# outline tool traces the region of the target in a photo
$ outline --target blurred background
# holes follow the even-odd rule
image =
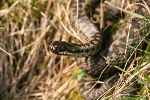
[[[49,46],[51,42],[56,40],[71,41],[71,42],[76,41],[74,37],[67,33],[67,29],[72,29],[69,18],[71,10],[70,6],[73,2],[70,0],[1,0],[0,3],[0,100],[81,100],[77,86],[77,79],[78,75],[77,75],[79,71],[73,59],[73,58],[62,56],[58,56],[49,52]]]

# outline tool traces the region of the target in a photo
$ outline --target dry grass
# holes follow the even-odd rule
[[[70,27],[70,22],[69,17],[71,0],[47,0],[49,1],[41,0],[34,1],[26,0],[2,0],[0,3],[1,7],[0,14],[0,57],[0,99],[3,100],[57,100],[59,99],[63,100],[70,99],[70,100],[74,98],[79,99],[79,94],[77,89],[76,72],[76,68],[71,67],[76,65],[73,63],[73,59],[68,57],[58,56],[49,52],[48,48],[51,42],[57,40],[62,40],[68,41],[69,39],[74,40],[70,36],[61,25],[60,20],[64,23],[66,27]]]
[[[70,37],[67,31],[72,29],[69,17],[71,10],[70,11],[71,0],[39,0],[35,1],[25,0],[2,0],[0,3],[0,99],[3,100],[80,100],[81,98],[78,89],[77,85],[78,69],[73,61],[73,58],[61,56],[58,56],[49,52],[48,48],[52,41],[59,40],[74,42],[75,41],[74,37]],[[141,84],[141,89],[138,94],[145,100],[150,97],[150,89],[149,91],[150,85],[150,77],[149,64],[142,67],[139,64],[134,73],[131,76],[130,74],[131,78],[138,75],[137,81]],[[148,62],[150,58],[145,55],[143,61]],[[149,48],[146,50],[149,51]]]

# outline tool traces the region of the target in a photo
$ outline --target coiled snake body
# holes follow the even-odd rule
[[[73,24],[75,28],[75,29],[79,30],[79,34],[78,35],[88,43],[84,44],[74,44],[65,42],[57,41],[51,44],[50,49],[52,52],[57,54],[71,56],[76,57],[76,61],[82,70],[92,77],[99,77],[100,75],[105,76],[113,76],[104,82],[100,87],[93,87],[92,89],[93,84],[89,84],[85,86],[85,83],[89,82],[89,76],[84,76],[81,80],[79,84],[79,88],[81,92],[81,94],[85,100],[94,100],[100,97],[101,96],[109,89],[114,85],[119,78],[119,75],[114,71],[118,70],[113,66],[118,66],[123,68],[123,66],[127,61],[130,55],[134,52],[135,48],[140,48],[139,44],[141,40],[140,36],[145,36],[146,32],[150,30],[150,26],[148,22],[139,18],[137,18],[131,15],[127,14],[124,21],[120,22],[121,25],[117,31],[112,35],[111,34],[112,40],[109,41],[109,45],[104,48],[102,48],[103,35],[106,35],[101,32],[98,29],[91,21],[88,16],[88,9],[93,6],[92,5],[96,4],[98,0],[79,0],[79,7],[77,11],[76,1],[74,4],[73,11]],[[118,7],[125,7],[129,4],[134,4],[129,7],[131,11],[147,17],[150,17],[150,15],[147,8],[141,4],[147,4],[147,7],[150,7],[150,1],[148,0],[127,0],[123,3],[119,0],[106,0],[109,2]],[[118,13],[119,10],[109,5],[106,5],[106,11],[112,9]],[[110,16],[112,16],[113,12]]]
[[[54,53],[64,55],[76,57],[83,57],[92,55],[99,51],[102,45],[102,38],[101,34],[97,28],[92,23],[87,16],[87,11],[91,5],[95,3],[98,0],[91,0],[91,1],[86,3],[86,0],[80,0],[79,3],[79,7],[80,5],[78,12],[78,17],[77,14],[77,7],[75,2],[74,4],[73,15],[72,22],[75,28],[75,29],[79,30],[80,34],[78,34],[81,38],[85,40],[88,43],[82,44],[78,44],[68,43],[64,42],[56,41],[50,46],[50,50]],[[84,30],[83,28],[84,26]]]

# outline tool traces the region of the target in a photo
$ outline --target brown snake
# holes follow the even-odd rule
[[[91,5],[97,2],[97,0],[92,0],[88,2],[85,1],[87,0],[80,0],[79,2],[79,6],[83,6],[84,7],[79,7],[78,13],[78,17],[77,14],[77,7],[75,2],[74,5],[72,22],[75,28],[75,29],[79,30],[80,34],[78,34],[80,38],[85,40],[87,42],[84,44],[79,44],[69,43],[62,41],[55,41],[55,42],[51,44],[50,48],[51,52],[55,53],[56,54],[71,56],[76,57],[84,57],[92,55],[98,52],[100,49],[102,45],[102,36],[100,32],[95,26],[89,19],[87,15],[87,11]],[[84,26],[84,30],[83,28]]]
[[[125,19],[119,22],[120,25],[119,28],[116,32],[112,33],[111,37],[112,38],[108,37],[109,43],[108,41],[108,45],[103,48],[102,47],[102,39],[104,34],[99,31],[97,27],[93,24],[89,18],[89,14],[88,12],[91,7],[96,4],[98,0],[79,0],[78,4],[78,11],[77,9],[76,2],[74,3],[73,10],[73,24],[75,28],[75,29],[79,30],[80,34],[77,34],[88,43],[84,44],[74,44],[65,42],[57,41],[51,44],[50,49],[52,52],[57,54],[70,56],[77,57],[76,60],[77,63],[83,71],[85,71],[91,77],[98,78],[100,75],[105,76],[112,76],[108,80],[104,81],[104,83],[98,87],[96,87],[92,88],[93,84],[94,83],[86,85],[84,84],[91,81],[90,80],[89,76],[84,76],[81,80],[79,84],[79,88],[81,92],[81,94],[85,100],[95,100],[100,97],[108,90],[114,85],[119,78],[119,75],[116,73],[117,69],[113,66],[118,66],[122,68],[124,67],[123,65],[125,64],[130,56],[135,50],[135,49],[140,48],[141,44],[140,45],[141,38],[139,38],[146,35],[146,33],[150,31],[150,25],[148,21],[135,17],[134,16],[129,14],[125,14]],[[148,0],[127,0],[123,3],[119,0],[106,0],[109,2],[118,7],[122,7],[124,8],[128,6],[126,5],[133,4],[127,9],[129,10],[136,13],[144,16],[148,18],[150,17],[150,13],[146,7],[150,8],[150,1]],[[106,9],[106,11],[108,11],[112,9],[118,13],[118,9],[115,8],[107,4],[105,9],[104,10],[104,14]],[[113,13],[110,13],[111,15],[109,16],[113,16]],[[78,12],[78,17],[76,13],[76,12]],[[105,15],[110,14],[106,12],[107,14]],[[115,12],[114,15],[116,14]]]

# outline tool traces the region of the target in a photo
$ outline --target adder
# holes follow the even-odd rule
[[[118,69],[117,68],[113,66],[118,66],[122,68],[124,68],[125,63],[128,62],[128,58],[132,56],[132,55],[136,50],[138,48],[143,49],[141,48],[142,42],[142,38],[140,37],[145,37],[148,33],[150,30],[150,26],[149,22],[145,19],[148,18],[150,17],[150,13],[149,9],[150,5],[150,0],[126,0],[123,2],[120,0],[106,0],[115,6],[132,11],[132,12],[145,16],[144,19],[141,19],[129,14],[125,13],[125,18],[119,22],[119,26],[117,31],[113,33],[111,33],[110,37],[106,38],[109,40],[108,43],[103,42],[105,35],[102,31],[101,32],[97,26],[98,25],[93,24],[89,16],[90,16],[89,12],[92,8],[94,9],[96,4],[98,4],[99,0],[78,0],[78,6],[76,0],[73,6],[72,17],[72,23],[75,29],[79,31],[79,35],[77,32],[77,35],[85,42],[80,44],[70,43],[69,43],[62,41],[57,41],[53,42],[50,46],[50,51],[56,54],[70,56],[75,57],[77,63],[83,71],[85,71],[87,75],[83,76],[80,82],[79,83],[79,87],[81,94],[85,100],[95,100],[99,98],[117,82],[120,77],[118,73]],[[110,5],[105,5],[104,10],[104,15],[106,19],[106,20],[110,18],[110,19],[118,13],[120,13],[120,10]],[[106,80],[104,78],[104,82],[99,86],[97,86],[93,87],[94,83],[93,84],[90,79],[93,78],[97,78],[100,76],[109,76],[111,77]],[[92,83],[88,84],[85,84],[89,82],[90,82]]]

